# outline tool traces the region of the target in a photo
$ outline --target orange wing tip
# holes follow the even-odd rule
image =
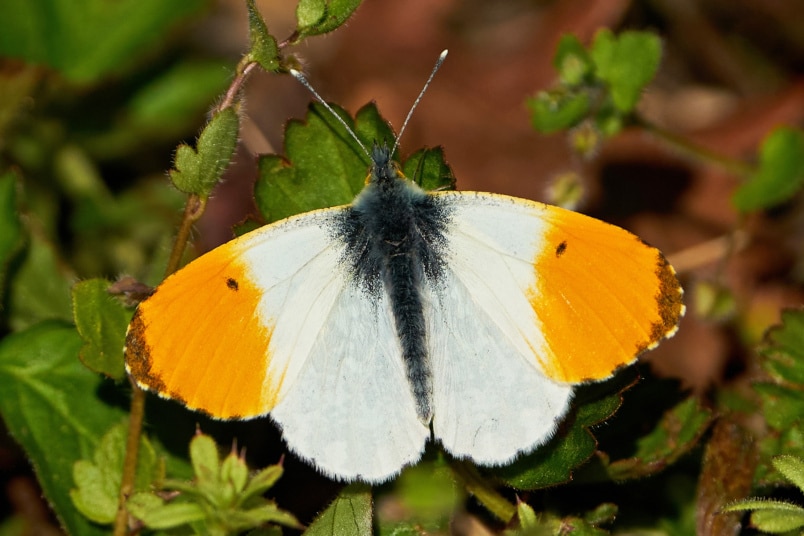
[[[141,389],[155,394],[161,398],[178,402],[191,410],[202,413],[212,418],[219,418],[203,408],[197,407],[190,403],[181,395],[177,392],[169,389],[159,374],[154,371],[152,366],[150,345],[146,342],[145,331],[146,327],[142,317],[141,311],[138,307],[128,327],[126,335],[126,343],[124,347],[125,367],[128,374]],[[237,419],[238,416],[227,417]]]
[[[663,340],[673,337],[678,331],[680,321],[687,309],[683,301],[684,292],[679,282],[674,268],[669,263],[660,251],[659,251],[656,273],[657,277],[660,282],[660,288],[655,298],[657,303],[660,320],[652,324],[649,341],[642,347],[638,347],[636,357],[645,352],[657,348]]]
[[[151,350],[150,346],[146,341],[145,331],[146,327],[142,317],[141,309],[138,308],[135,313],[128,327],[126,337],[126,343],[124,348],[125,364],[126,371],[139,387],[147,391],[155,393],[162,398],[175,400],[191,409],[196,409],[189,406],[184,398],[176,392],[170,391],[161,377],[152,369]]]
[[[216,419],[249,419],[267,414],[276,403],[279,387],[275,378],[268,377],[268,363],[272,360],[269,350],[273,322],[261,316],[259,307],[263,292],[254,281],[248,262],[239,261],[239,251],[230,246],[223,246],[190,264],[166,280],[149,299],[140,304],[129,326],[126,341],[127,370],[138,385],[163,397],[176,400],[190,409],[202,412]]]
[[[678,280],[675,270],[661,253],[658,253],[658,258],[656,274],[660,282],[660,288],[656,300],[660,317],[660,321],[654,325],[652,332],[652,343],[654,348],[662,339],[671,337],[678,331],[679,323],[686,311],[686,307],[683,302],[683,289]]]
[[[151,359],[151,349],[146,340],[145,332],[146,328],[142,318],[141,310],[138,307],[128,327],[126,337],[126,343],[124,348],[125,366],[128,373],[141,388],[161,394],[167,393],[167,389],[160,376],[152,372]]]
[[[530,300],[537,317],[550,320],[549,331],[545,332],[546,351],[534,352],[534,356],[548,376],[555,380],[572,384],[603,380],[610,377],[623,367],[632,364],[643,352],[656,348],[661,341],[676,334],[680,320],[684,313],[683,292],[673,268],[659,251],[641,242],[634,252],[635,280],[631,280],[608,267],[602,273],[601,284],[609,286],[611,296],[616,299],[619,288],[627,291],[630,301],[620,302],[623,322],[608,317],[609,311],[606,307],[587,299],[582,283],[590,257],[599,252],[592,248],[580,255],[562,235],[547,241],[554,246],[540,252],[534,265],[535,270],[544,269],[551,273],[551,287],[537,289]],[[579,333],[580,326],[585,332]]]

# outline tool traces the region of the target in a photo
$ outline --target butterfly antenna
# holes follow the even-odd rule
[[[371,159],[371,155],[367,148],[358,137],[354,131],[339,114],[337,114],[334,110],[318,93],[312,86],[301,72],[294,69],[290,69],[290,74],[295,78],[311,92],[318,102],[320,102],[346,130],[362,149],[369,159]]]
[[[397,150],[402,136],[411,118],[414,111],[422,99],[424,94],[432,81],[435,75],[443,63],[449,51],[445,49],[440,54],[432,70],[430,75],[410,109],[399,131],[390,154],[392,154]]]

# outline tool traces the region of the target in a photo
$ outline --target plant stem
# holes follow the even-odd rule
[[[139,446],[145,409],[145,392],[132,381],[132,393],[131,408],[124,465],[119,498],[118,508],[113,531],[114,536],[126,536],[128,517],[125,503],[134,489]],[[186,202],[183,217],[172,248],[165,273],[165,278],[178,270],[194,223],[200,218],[205,209],[207,199],[190,194]],[[248,60],[246,55],[237,67],[236,75],[230,84],[221,103],[216,107],[215,112],[217,112],[236,105],[241,88],[252,71],[259,65],[255,62]]]
[[[742,251],[748,244],[749,237],[747,232],[738,228],[732,232],[668,255],[668,260],[678,273],[690,272],[703,266],[715,263],[722,263],[724,259],[728,259],[736,252]]]
[[[126,454],[124,464],[119,497],[118,507],[114,524],[113,536],[125,536],[127,532],[128,516],[125,505],[128,498],[133,491],[136,472],[141,431],[144,417],[145,393],[132,379],[132,395],[130,416],[126,446]]]
[[[220,105],[216,107],[216,111],[220,111],[233,106],[234,103],[242,86],[249,75],[258,65],[258,63],[253,61],[248,61],[243,65],[242,61],[236,70],[236,76],[232,81]]]
[[[750,176],[754,171],[753,167],[740,160],[723,155],[693,142],[687,138],[658,126],[640,117],[635,117],[635,123],[662,142],[686,156],[700,162],[713,164],[738,177],[744,179]]]
[[[464,484],[467,490],[475,496],[479,502],[483,504],[495,517],[506,523],[510,522],[513,518],[516,512],[516,508],[490,485],[488,481],[481,476],[473,465],[463,461],[454,461],[451,465],[454,473]]]
[[[125,504],[134,489],[139,447],[145,408],[145,391],[138,386],[132,381],[132,394],[126,450],[117,511],[113,531],[113,536],[123,536],[127,535],[128,515]],[[165,273],[165,277],[169,276],[179,268],[182,256],[188,242],[193,224],[198,220],[203,213],[206,205],[206,200],[192,194],[187,200],[181,224],[177,233]]]
[[[200,218],[204,211],[206,206],[206,199],[202,199],[195,195],[191,195],[186,202],[182,221],[178,230],[165,272],[166,277],[177,271],[181,262],[181,259],[189,239],[193,224]]]

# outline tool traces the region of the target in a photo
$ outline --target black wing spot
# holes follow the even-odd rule
[[[227,287],[232,290],[234,291],[238,291],[239,289],[239,285],[237,281],[233,278],[227,278],[226,283]]]
[[[558,257],[559,257],[566,251],[567,247],[567,241],[562,241],[556,248],[555,253],[557,258]]]

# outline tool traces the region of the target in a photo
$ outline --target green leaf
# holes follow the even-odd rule
[[[234,494],[237,495],[243,492],[248,480],[248,467],[243,459],[241,459],[236,453],[232,452],[224,459],[221,465],[221,480],[226,485],[231,485]]]
[[[42,320],[53,319],[72,321],[71,290],[71,281],[73,277],[59,260],[53,245],[46,241],[38,231],[30,235],[30,239],[20,265],[7,275],[9,282],[9,300],[8,315],[10,324],[13,330],[20,331]]]
[[[279,70],[280,65],[279,50],[276,39],[269,33],[267,25],[257,9],[253,0],[247,0],[247,4],[249,20],[250,58],[260,64],[261,67],[267,71],[275,72]]]
[[[16,175],[11,171],[0,175],[0,289],[5,289],[5,275],[10,261],[19,252],[23,245],[23,231],[19,216],[17,200],[17,190],[18,184]]]
[[[88,132],[82,132],[80,140],[83,147],[96,159],[105,161],[130,158],[135,155],[185,137],[197,128],[198,123],[208,110],[210,105],[227,87],[232,75],[232,64],[219,60],[182,58],[154,73],[135,87],[132,96],[108,119],[112,122],[107,126],[105,122]],[[136,202],[142,203],[142,199],[135,200],[133,190],[127,190],[114,200],[129,206]],[[123,210],[116,211],[108,204],[96,210],[116,215],[118,220],[131,223],[131,218],[126,216]],[[144,223],[154,226],[157,222],[149,222],[140,209],[136,218],[138,226]],[[162,189],[161,197],[178,195],[174,190]],[[135,189],[153,188],[151,183],[139,183]]]
[[[792,309],[782,311],[782,324],[768,330],[763,344],[759,350],[762,368],[769,373],[773,381],[757,382],[753,386],[761,402],[761,412],[771,431],[760,442],[761,463],[757,466],[756,481],[764,485],[782,483],[780,474],[772,466],[772,459],[779,454],[789,454],[804,458],[804,350],[804,309]]]
[[[804,309],[782,311],[782,324],[770,330],[767,335],[764,345],[759,349],[763,358],[762,367],[766,370],[779,382],[788,382],[799,385],[804,387]]]
[[[6,130],[19,113],[26,102],[37,88],[42,74],[40,69],[32,66],[16,66],[12,69],[5,69],[0,72],[0,136],[6,137]]]
[[[359,536],[368,536],[372,534],[372,501],[370,488],[362,484],[351,484],[343,490],[331,505],[321,514],[314,521],[303,534],[307,536],[338,536],[342,535]]]
[[[165,501],[153,493],[147,492],[140,492],[138,493],[134,493],[128,500],[126,504],[128,511],[136,518],[141,519],[140,515],[147,515],[147,511],[161,507]]]
[[[241,495],[243,502],[255,496],[261,495],[273,486],[283,473],[283,467],[279,464],[267,467],[261,470],[249,480]]]
[[[297,29],[312,27],[324,19],[326,12],[326,0],[300,0],[296,9]]]
[[[390,147],[395,143],[395,135],[392,128],[386,119],[382,116],[377,108],[375,103],[371,102],[361,107],[355,115],[354,128],[357,135],[369,149],[374,145],[386,145]],[[351,136],[343,132],[342,126],[338,124],[338,137],[345,135],[348,137],[343,138],[349,145],[356,148],[356,145]],[[361,148],[359,153],[364,154]],[[329,113],[331,121],[334,120]],[[399,157],[395,152],[394,156]]]
[[[523,524],[521,528],[513,530],[507,530],[503,533],[507,536],[547,536],[558,535],[589,536],[606,536],[609,532],[599,528],[593,523],[584,518],[573,516],[561,517],[550,512],[543,512],[529,521],[527,525]]]
[[[609,503],[604,503],[597,506],[595,509],[584,514],[584,520],[593,525],[596,526],[603,524],[608,524],[614,522],[619,510],[616,504]]]
[[[258,208],[267,221],[277,221],[289,216],[317,209],[350,203],[363,188],[370,165],[368,157],[331,113],[318,103],[312,103],[309,109],[305,121],[290,121],[285,128],[285,151],[287,159],[274,155],[261,156],[259,163],[259,175],[255,188],[255,197]],[[354,121],[339,106],[332,107],[356,133],[363,143],[368,146],[375,142],[386,143],[394,138],[390,128],[380,116],[374,103],[362,107]]]
[[[183,144],[178,147],[175,159],[175,169],[170,171],[170,177],[176,187],[183,192],[206,198],[217,184],[230,162],[236,147],[239,125],[239,118],[236,111],[231,108],[226,108],[216,113],[211,120],[204,128],[198,140],[197,151],[189,146]]]
[[[519,524],[522,529],[526,529],[535,528],[538,524],[538,518],[532,507],[525,502],[519,501],[517,505],[517,517],[519,521]]]
[[[214,504],[218,504],[219,495],[221,490],[220,467],[220,461],[217,446],[214,441],[210,436],[202,434],[198,434],[190,441],[190,456],[198,487],[210,503]]]
[[[722,511],[731,512],[752,511],[751,524],[760,530],[773,533],[783,533],[804,527],[804,509],[794,504],[780,501],[760,499],[748,499],[725,506]]]
[[[633,382],[633,371],[619,376],[608,382],[585,386],[576,397],[577,410],[573,418],[568,419],[570,425],[566,432],[561,431],[548,443],[538,448],[532,453],[520,458],[510,466],[490,471],[501,478],[509,485],[517,489],[530,490],[543,488],[567,482],[571,479],[574,470],[588,461],[597,448],[597,441],[588,428],[607,419],[616,412],[622,402],[621,392]],[[619,387],[615,394],[610,393],[614,384]]]
[[[731,201],[739,211],[746,212],[768,208],[791,199],[793,195],[801,189],[804,184],[804,132],[790,127],[780,127],[766,137],[760,148],[758,169],[748,179],[735,193]]]
[[[451,518],[458,507],[465,499],[465,494],[457,486],[451,470],[442,463],[432,462],[422,462],[415,466],[405,469],[395,483],[396,494],[399,500],[400,506],[403,510],[401,516],[409,523],[419,527],[421,532],[434,533],[448,532]]]
[[[75,508],[69,495],[73,482],[73,465],[77,460],[93,458],[102,436],[113,425],[119,423],[125,414],[123,409],[103,403],[99,391],[107,383],[80,363],[77,357],[83,341],[72,327],[51,320],[6,337],[0,344],[0,411],[10,433],[24,449],[36,472],[44,493],[68,533],[82,535],[107,534],[106,530],[91,523]]]
[[[633,457],[608,463],[607,470],[612,479],[619,480],[644,477],[655,473],[674,463],[678,458],[691,450],[697,443],[702,434],[706,431],[713,416],[711,410],[702,407],[697,397],[689,397],[666,412],[653,430],[638,441],[637,451]]]
[[[568,534],[576,535],[578,533],[573,530],[577,527],[572,527],[573,531],[569,532],[570,526],[565,524],[562,518],[550,512],[539,512],[529,521],[527,525],[523,524],[519,527],[508,529],[503,532],[504,536],[550,536]],[[532,510],[528,505],[524,504],[522,509]]]
[[[188,496],[199,497],[204,497],[199,491],[196,483],[191,481],[169,478],[164,481],[162,488],[165,490],[176,491]]]
[[[555,90],[549,92],[543,91],[527,100],[526,104],[531,113],[531,121],[533,128],[542,133],[549,134],[574,126],[584,118],[590,110],[589,96],[583,92],[572,92],[561,90]]]
[[[620,112],[628,113],[635,107],[646,84],[653,78],[658,68],[661,57],[661,42],[658,36],[648,32],[626,31],[617,36],[605,28],[597,33],[591,47],[590,54],[596,70],[596,76],[607,83],[614,105]]]
[[[780,501],[757,498],[753,498],[740,501],[724,506],[723,511],[728,512],[732,512],[756,510],[760,510],[784,512],[804,512],[804,509],[797,505],[791,503]]]
[[[726,285],[714,282],[706,281],[701,281],[694,287],[693,294],[694,309],[697,315],[710,321],[723,322],[733,317],[737,309],[737,303],[733,292]]]
[[[418,150],[407,159],[402,167],[403,174],[422,188],[427,191],[455,190],[456,180],[450,167],[446,162],[442,147],[426,148]]]
[[[432,463],[421,463],[416,466],[406,469],[397,480],[396,485],[399,498],[404,505],[418,518],[427,518],[438,521],[442,518],[448,518],[462,499],[458,491],[450,470],[444,466],[436,466]]]
[[[67,144],[58,148],[53,156],[53,173],[57,179],[60,187],[67,197],[75,201],[86,201],[98,204],[113,204],[113,200],[96,164],[82,148],[74,144]]]
[[[114,379],[122,379],[125,375],[123,352],[127,327],[132,315],[120,302],[108,294],[109,281],[101,279],[92,279],[76,283],[73,288],[73,316],[78,331],[85,343],[80,352],[80,359],[89,369],[106,375]]]
[[[605,137],[611,137],[618,133],[623,129],[624,123],[623,115],[619,111],[615,109],[613,105],[603,103],[594,115],[594,124],[598,132]]]
[[[274,503],[268,503],[255,508],[250,509],[244,512],[238,512],[237,515],[241,517],[240,526],[245,529],[258,526],[262,524],[269,523],[280,524],[289,527],[300,529],[303,527],[293,515],[280,509]]]
[[[231,66],[223,61],[200,60],[193,59],[178,62],[138,89],[125,106],[126,124],[141,131],[155,132],[161,130],[160,135],[165,139],[164,130],[182,135],[189,122],[198,120],[199,113],[207,109],[211,100],[225,89],[231,77]]]
[[[787,455],[783,455],[774,458],[772,461],[773,466],[789,481],[799,488],[804,493],[804,459],[795,456]]]
[[[797,389],[791,389],[782,385],[770,383],[756,383],[753,388],[761,397],[764,416],[769,426],[777,430],[783,430],[793,427],[800,427],[804,413],[804,392]]]
[[[591,58],[583,45],[576,36],[569,34],[565,34],[561,38],[557,46],[556,53],[553,59],[553,64],[558,72],[561,82],[570,86],[575,86],[580,84],[586,80],[591,74],[594,68]]]
[[[73,478],[77,488],[70,490],[70,495],[77,509],[95,523],[110,524],[114,521],[117,510],[125,456],[128,428],[127,423],[123,422],[115,426],[104,435],[91,461],[85,460],[78,460],[73,467]],[[154,449],[144,436],[142,436],[138,455],[136,478],[134,487],[136,491],[148,490],[152,482],[158,482],[162,477],[160,464]]]
[[[281,466],[273,466],[259,472],[250,479],[245,461],[234,453],[230,453],[221,463],[216,444],[210,436],[198,433],[190,443],[190,456],[196,478],[192,482],[170,479],[164,481],[161,489],[177,492],[175,502],[166,503],[156,496],[140,495],[135,499],[132,513],[151,528],[167,528],[187,524],[201,523],[210,534],[230,534],[257,527],[266,523],[277,523],[296,528],[302,528],[293,515],[280,509],[272,502],[259,496],[274,483],[281,473]]]
[[[80,460],[75,463],[73,470],[73,480],[79,488],[70,490],[70,496],[76,508],[91,521],[101,524],[110,524],[114,521],[118,505],[119,485],[116,489],[101,468],[91,462],[84,460]]]
[[[166,2],[162,0],[86,0],[77,3],[72,0],[30,0],[22,2],[12,2],[3,11],[2,30],[0,34],[0,55],[20,58],[30,63],[45,64],[59,71],[74,82],[89,83],[113,72],[120,72],[135,59],[152,50],[156,41],[163,40],[170,35],[170,28],[179,21],[190,16],[207,4],[204,0],[189,0],[178,2]]]
[[[770,462],[775,456],[782,454],[790,454],[804,458],[804,431],[799,421],[797,425],[779,430],[773,429],[759,442],[760,462],[757,466],[754,478],[758,485],[765,486],[776,486],[786,484],[783,476],[775,470]]]
[[[796,510],[783,511],[775,510],[762,510],[753,512],[751,516],[751,524],[760,530],[765,532],[776,533],[786,533],[804,527],[804,509],[799,508]]]
[[[132,516],[140,520],[148,527],[152,529],[168,529],[191,523],[205,520],[206,514],[199,504],[184,502],[166,504],[160,499],[151,493],[139,493],[132,496],[127,503],[127,507]]]
[[[319,35],[333,31],[345,23],[360,4],[362,0],[300,0],[296,8],[297,30],[300,37]]]

